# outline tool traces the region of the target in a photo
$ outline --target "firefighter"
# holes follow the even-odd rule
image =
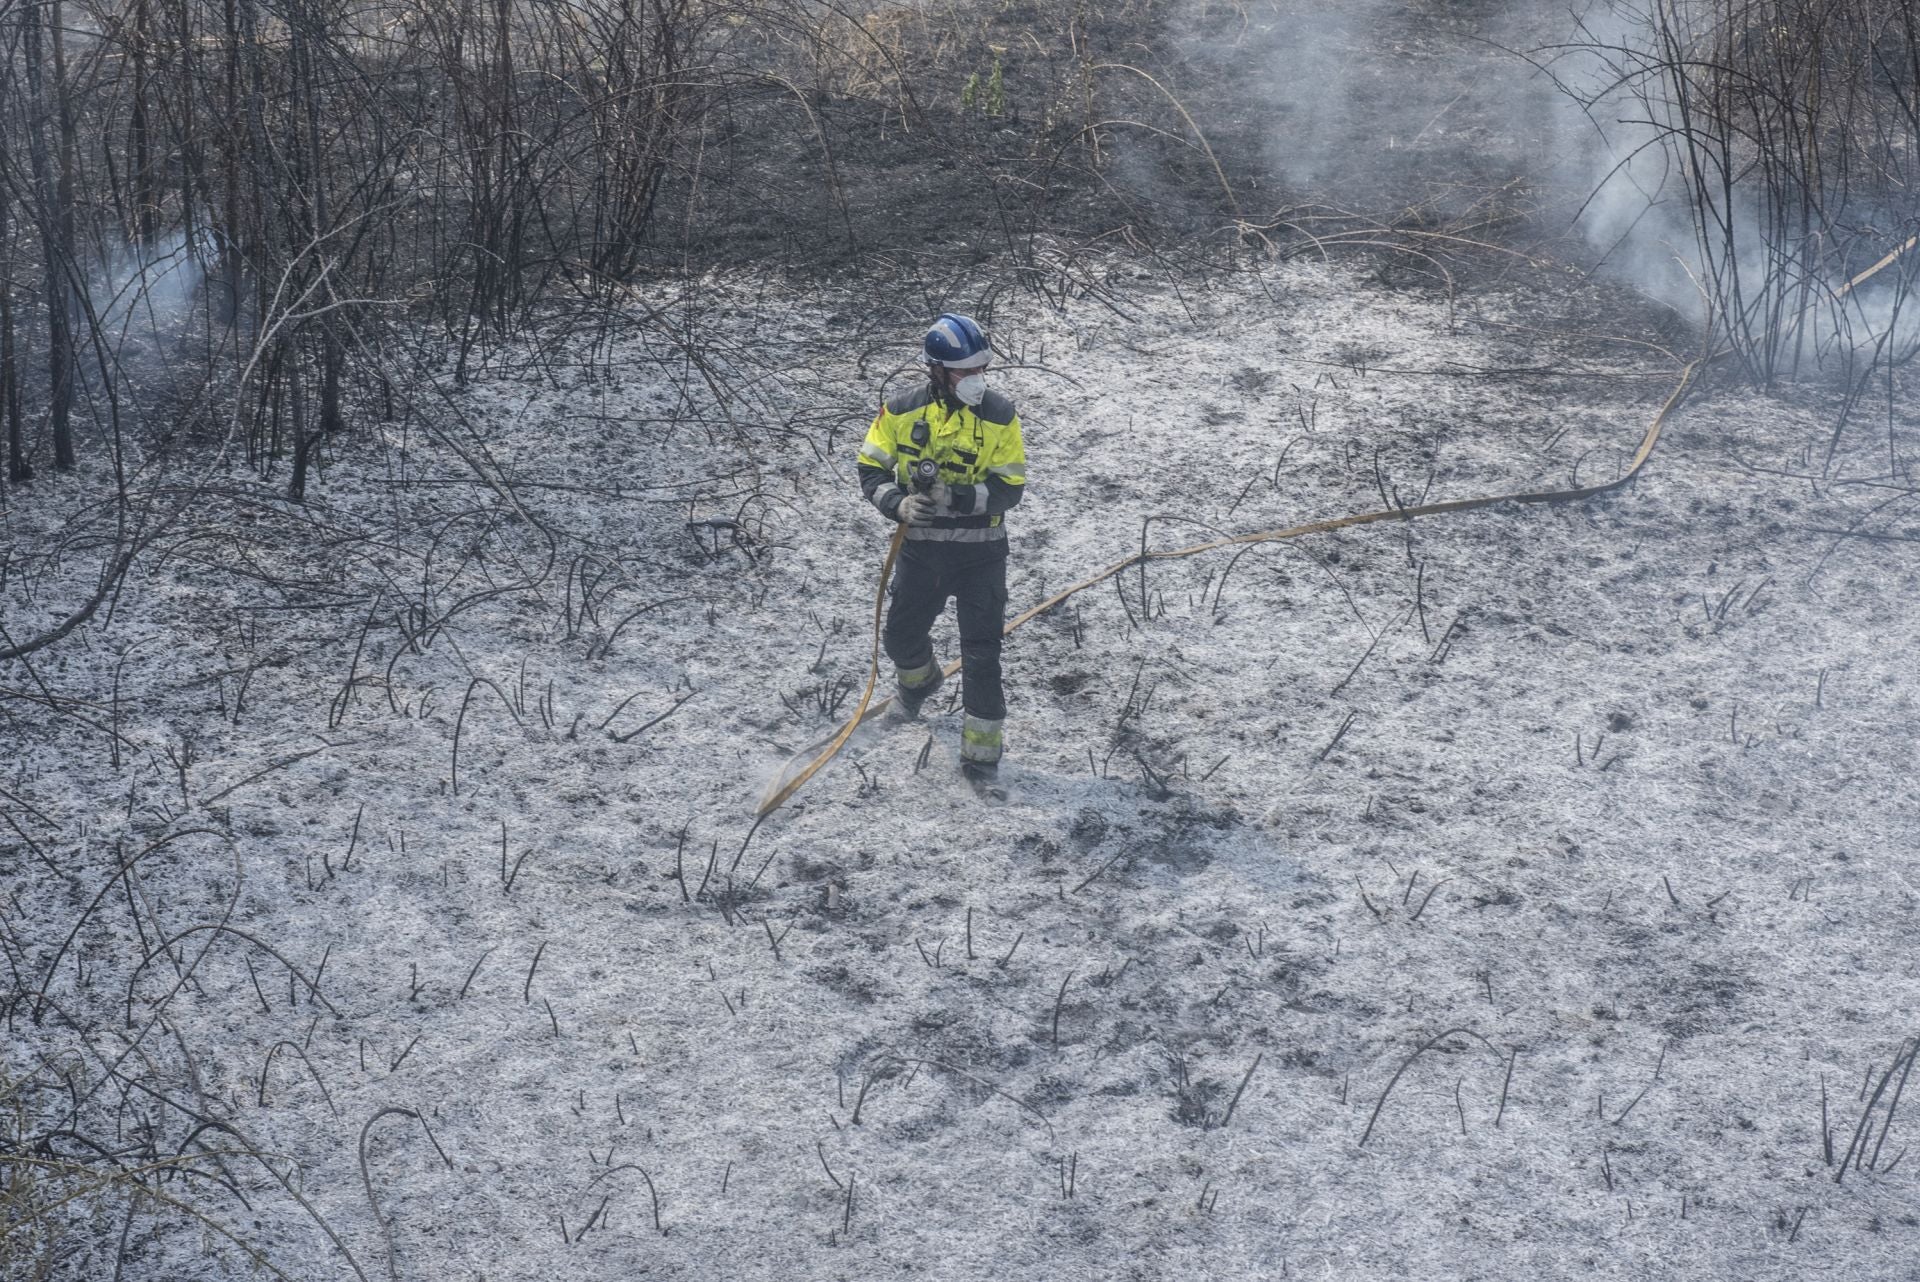
[[[1019,420],[1011,399],[987,386],[986,373],[992,354],[987,337],[975,320],[962,315],[942,314],[922,340],[927,381],[884,402],[859,451],[858,473],[865,496],[884,516],[905,526],[882,641],[896,672],[896,712],[911,720],[945,680],[930,640],[930,628],[952,598],[956,606],[963,679],[962,769],[976,786],[993,787],[1003,750],[1004,698],[1000,663],[1007,591],[1008,542],[1003,518],[1024,493],[1025,459]],[[937,464],[937,479],[916,488],[913,466],[924,459]]]

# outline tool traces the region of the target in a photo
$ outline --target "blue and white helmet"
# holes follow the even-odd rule
[[[992,354],[986,334],[974,320],[964,315],[948,313],[940,316],[927,331],[923,343],[924,360],[930,365],[939,365],[956,369],[977,369],[987,364]]]

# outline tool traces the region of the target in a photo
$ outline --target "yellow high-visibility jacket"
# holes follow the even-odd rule
[[[911,489],[911,466],[923,456],[936,460],[950,497],[931,525],[907,527],[907,539],[926,542],[987,543],[1006,539],[1002,515],[1020,501],[1024,490],[1026,461],[1019,420],[1011,399],[990,389],[978,407],[946,404],[929,383],[885,401],[859,449],[858,472],[865,495],[888,519],[898,521],[898,506]],[[917,424],[925,424],[924,446],[915,442]]]

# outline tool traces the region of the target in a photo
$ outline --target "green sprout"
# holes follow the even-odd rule
[[[1001,49],[995,48],[992,66],[983,89],[981,73],[976,70],[968,78],[960,93],[962,110],[971,111],[979,106],[988,117],[1001,117],[1006,111],[1006,97]]]

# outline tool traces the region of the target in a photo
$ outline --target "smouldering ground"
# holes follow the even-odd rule
[[[1828,483],[1814,477],[1832,420],[1819,395],[1765,399],[1724,384],[1685,406],[1641,480],[1581,505],[1496,509],[1152,566],[1097,587],[1010,641],[1009,802],[986,810],[954,775],[958,712],[864,734],[789,807],[751,831],[759,788],[858,697],[884,529],[858,498],[851,455],[888,362],[911,351],[916,317],[867,319],[850,293],[727,427],[667,380],[637,338],[458,393],[464,453],[510,483],[511,503],[417,425],[373,427],[338,452],[311,505],[213,500],[143,564],[113,615],[35,663],[51,689],[110,707],[118,657],[123,759],[74,719],[11,723],[5,806],[42,849],[0,841],[15,990],[40,989],[85,1032],[16,1000],[3,1058],[30,1132],[185,1141],[189,1110],[228,1121],[311,1205],[305,1211],[259,1161],[225,1159],[251,1210],[208,1181],[178,1187],[294,1277],[547,1278],[1795,1277],[1910,1278],[1920,1250],[1909,1117],[1888,1086],[1860,1134],[1872,1168],[1834,1177],[1872,1092],[1914,1028],[1914,636],[1910,400],[1861,420]],[[1016,609],[1152,541],[1162,548],[1411,500],[1533,489],[1616,472],[1678,375],[1626,300],[1536,279],[1449,299],[1328,265],[1165,289],[1143,279],[1058,315],[1006,304],[995,319],[1028,434],[1032,497],[1013,515]],[[244,1257],[180,1216],[139,1206],[125,1235],[124,1278],[239,1275]],[[716,286],[691,314],[722,364],[789,301]],[[57,1277],[105,1277],[120,1247],[124,1201],[66,1222]],[[11,578],[10,619],[79,593],[88,564]],[[12,497],[13,537],[28,555],[69,496],[45,488]],[[319,981],[320,1006],[271,954],[225,931],[186,936],[178,976],[153,937],[225,920]],[[61,953],[58,945],[123,856],[172,835]],[[264,550],[247,562],[217,530],[245,520]],[[400,633],[466,602],[417,654]]]

